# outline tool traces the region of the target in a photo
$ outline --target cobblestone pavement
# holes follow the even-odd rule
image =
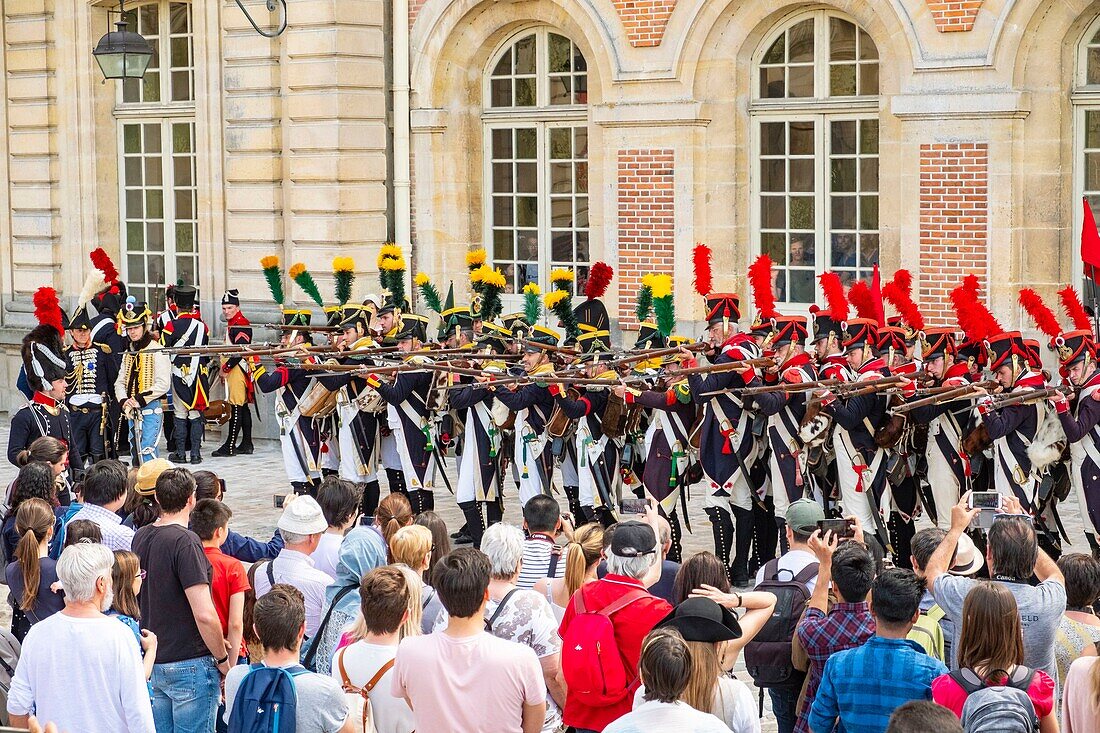
[[[213,471],[226,481],[227,489],[225,500],[234,512],[232,527],[241,533],[264,539],[270,538],[281,510],[273,508],[273,494],[289,492],[289,488],[277,440],[257,440],[255,454],[228,458],[212,458],[208,455],[220,445],[222,438],[214,431],[209,431],[203,447],[204,462],[198,468]],[[694,533],[685,533],[683,544],[685,557],[695,552],[713,549],[709,524],[703,511],[703,492],[697,488],[688,504]],[[1075,495],[1071,496],[1062,509],[1062,517],[1073,544],[1071,551],[1088,551],[1083,534]],[[436,510],[453,530],[461,526],[463,520],[455,502],[444,487],[436,491]],[[521,523],[515,487],[509,483],[506,492],[506,507],[504,520],[517,525]],[[776,731],[774,718],[770,711],[770,701],[765,694],[764,731]],[[745,669],[743,661],[739,661],[735,671],[737,677],[749,685],[755,698],[757,691]],[[18,471],[12,466],[5,464],[0,467],[0,482],[6,486]],[[6,626],[11,615],[7,604],[0,604],[0,618]],[[0,431],[0,441],[7,445],[8,421],[4,418]],[[452,485],[456,484],[455,463],[451,458],[448,469]],[[921,519],[918,526],[931,526],[926,519]],[[168,456],[161,439],[161,456]],[[562,494],[559,498],[564,508],[566,502]]]

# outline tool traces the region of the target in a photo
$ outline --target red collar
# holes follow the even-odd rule
[[[1093,386],[1100,383],[1100,369],[1097,369],[1089,379],[1083,384],[1081,385],[1081,389]]]
[[[832,354],[821,360],[823,366],[847,366],[847,358],[842,354]]]
[[[58,405],[58,401],[41,392],[35,392],[32,398],[32,402],[50,407],[55,407]]]
[[[250,325],[250,323],[241,311],[239,311],[231,318],[227,322],[227,326],[241,327]]]
[[[735,333],[719,346],[719,352],[723,351],[728,347],[741,346],[747,342],[752,344],[755,348],[756,344],[751,335],[747,333]]]
[[[173,317],[180,319],[200,319],[200,314],[196,311],[192,311],[190,312],[176,312]]]
[[[969,364],[966,362],[955,362],[946,371],[943,378],[947,379],[959,377],[964,377],[969,380],[972,377]]]
[[[1045,384],[1045,380],[1041,372],[1025,372],[1016,382],[1013,386],[1013,389],[1024,388],[1042,388]]]
[[[862,365],[858,368],[857,373],[862,375],[873,371],[882,372],[886,367],[885,361],[881,358],[873,358]]]
[[[918,371],[919,365],[917,361],[909,361],[890,368],[891,374],[896,375],[909,375],[914,374]]]
[[[812,357],[807,352],[803,351],[785,361],[783,365],[780,367],[780,371],[784,371],[791,368],[796,368],[805,366],[811,363]]]

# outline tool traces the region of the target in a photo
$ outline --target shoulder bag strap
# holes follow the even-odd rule
[[[381,666],[364,688],[365,691],[369,693],[380,682],[382,678],[395,664],[395,659],[390,659]]]
[[[311,667],[316,656],[320,639],[322,638],[326,631],[333,612],[340,601],[344,597],[353,590],[359,587],[357,585],[349,585],[341,588],[335,596],[310,643],[310,647],[303,661],[303,663],[307,669]]]
[[[810,580],[818,575],[819,569],[819,562],[814,562],[809,564],[804,568],[798,574],[794,576],[793,581],[802,585],[806,586]]]
[[[271,586],[273,587],[276,583],[274,575],[273,565],[274,559],[272,559],[267,562],[266,573],[268,578]]]
[[[552,578],[556,577],[556,570],[561,557],[561,551],[556,545],[551,551],[551,555],[546,576],[548,578]]]
[[[503,611],[507,603],[514,593],[520,589],[518,588],[512,588],[502,599],[494,612],[486,623],[486,630],[492,632],[493,624]]]
[[[766,581],[769,580],[778,580],[778,559],[773,558],[766,563],[764,567],[763,579]]]
[[[600,614],[609,617],[634,602],[650,595],[647,591],[639,588],[629,591],[599,611]]]

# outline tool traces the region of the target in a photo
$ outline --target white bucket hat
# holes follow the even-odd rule
[[[280,530],[302,535],[309,535],[323,533],[328,529],[328,524],[318,503],[311,496],[299,496],[286,504],[277,525]]]

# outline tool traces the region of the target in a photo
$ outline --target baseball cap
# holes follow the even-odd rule
[[[637,557],[657,552],[657,537],[652,527],[645,523],[634,520],[629,520],[616,525],[610,548],[611,552],[620,557]]]
[[[154,494],[157,480],[162,473],[170,469],[175,468],[174,464],[163,458],[157,458],[141,464],[138,469],[135,484],[135,491],[139,494],[145,496],[150,496]]]
[[[328,529],[328,524],[319,505],[316,500],[309,496],[299,496],[285,505],[277,526],[280,530],[301,535],[308,535],[322,533]]]
[[[788,507],[785,516],[786,525],[799,534],[808,534],[817,528],[817,523],[826,518],[823,509],[815,500],[804,498],[791,503]]]

